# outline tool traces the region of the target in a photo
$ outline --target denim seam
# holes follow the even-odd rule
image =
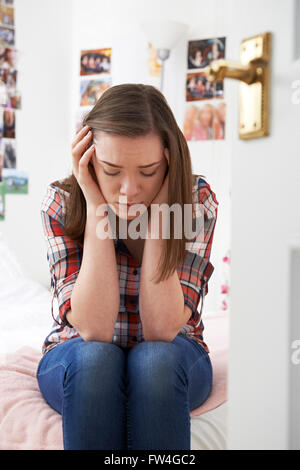
[[[197,349],[197,351],[199,351],[198,346],[200,346],[200,352],[201,356],[196,360],[190,368],[187,373],[187,378],[189,382],[189,380],[190,374],[192,370],[198,363],[198,362],[204,358],[205,358],[206,362],[209,364],[211,372],[211,377],[213,372],[212,365],[209,355],[203,346],[198,343],[194,344],[194,345]],[[191,344],[192,343],[190,342],[195,340],[188,341],[190,340],[186,337],[185,339]]]
[[[66,367],[65,364],[61,363],[58,363],[56,364],[50,368],[45,371],[41,372],[38,371],[37,374],[37,376],[42,376],[48,373],[54,369],[60,366],[63,366],[66,371]]]
[[[191,341],[193,341],[194,341],[194,345],[197,349],[199,352],[198,346],[200,346],[200,350],[201,356],[191,367],[188,372],[188,375],[190,375],[190,373],[193,368],[198,362],[198,361],[204,357],[209,364],[212,371],[212,366],[211,361],[209,355],[203,346],[193,340],[189,341],[189,338],[185,338],[191,345]],[[187,336],[185,335],[180,335],[183,336]]]
[[[202,356],[196,360],[190,368],[188,372],[188,374],[189,376],[192,370],[198,363],[198,362],[204,358],[207,360],[207,357],[204,355]],[[210,366],[211,372],[212,370],[212,366],[210,360],[208,362]]]

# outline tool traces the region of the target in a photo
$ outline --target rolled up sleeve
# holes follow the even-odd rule
[[[203,306],[204,298],[208,291],[208,282],[215,268],[210,261],[210,257],[215,227],[217,218],[218,204],[215,193],[211,189],[208,183],[200,177],[198,183],[198,187],[196,200],[192,210],[194,214],[193,218],[197,228],[197,234],[191,241],[186,244],[187,253],[184,262],[180,268],[179,273],[179,277],[184,297],[184,303],[192,309],[192,314],[189,321],[199,322],[201,317]],[[200,312],[196,309],[201,301]]]
[[[52,304],[51,312],[53,317],[53,300],[55,296],[58,303],[59,315],[59,319],[54,319],[59,325],[72,327],[66,319],[66,314],[71,308],[71,294],[79,272],[82,258],[82,245],[76,242],[66,235],[63,226],[65,201],[61,194],[53,187],[49,185],[47,193],[42,203],[41,210],[42,223],[47,252],[47,258],[49,265],[51,280]]]

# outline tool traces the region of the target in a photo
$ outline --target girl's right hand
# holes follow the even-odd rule
[[[77,133],[75,138],[72,143],[73,173],[77,180],[82,190],[86,200],[87,207],[91,207],[95,208],[99,205],[107,202],[104,197],[99,186],[91,158],[96,150],[92,144],[92,133],[89,126],[85,126]]]

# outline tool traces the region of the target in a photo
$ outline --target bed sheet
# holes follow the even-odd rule
[[[41,284],[25,277],[20,269],[11,270],[8,275],[4,276],[1,268],[0,281],[0,450],[47,449],[62,449],[61,416],[49,407],[40,393],[35,376],[36,367],[41,356],[41,346],[52,325],[52,320],[50,311],[51,297],[50,291]],[[222,313],[218,315],[203,315],[204,329],[204,337],[210,349],[214,373],[212,393],[202,406],[191,412],[191,450],[226,449],[227,409],[227,361],[229,316]],[[2,257],[2,267],[6,256]],[[54,311],[58,306],[54,301]],[[14,266],[10,258],[10,267]]]

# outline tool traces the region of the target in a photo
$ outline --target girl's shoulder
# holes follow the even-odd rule
[[[66,211],[66,202],[69,197],[70,193],[68,190],[67,186],[63,184],[61,180],[57,180],[48,184],[46,191],[41,204],[41,211],[46,213],[50,216],[61,222],[64,218]]]
[[[205,204],[209,203],[210,206],[214,206],[216,208],[219,204],[217,200],[215,192],[212,190],[210,185],[202,175],[193,175],[193,185],[192,189],[193,203],[198,204]]]
[[[205,186],[207,183],[204,176],[202,175],[193,174],[193,192],[197,191],[199,188]]]

